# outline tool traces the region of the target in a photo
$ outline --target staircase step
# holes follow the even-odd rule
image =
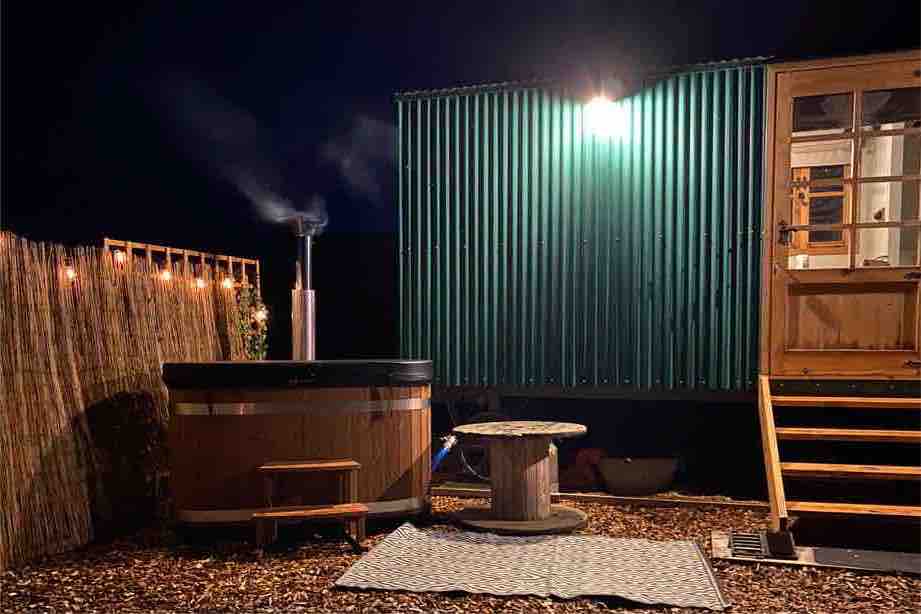
[[[921,479],[921,467],[906,466],[859,465],[798,462],[785,462],[780,464],[783,476],[796,477],[831,478],[871,479],[892,480],[904,480]]]
[[[360,503],[347,503],[349,504],[294,506],[289,506],[266,509],[252,515],[253,520],[264,519],[278,520],[283,519],[313,519],[336,518],[359,518],[368,515],[368,507]]]
[[[260,473],[286,473],[309,472],[333,472],[359,470],[361,466],[360,463],[350,459],[323,459],[321,460],[288,460],[267,462],[259,466],[257,469]]]
[[[869,504],[857,503],[841,503],[794,501],[786,501],[787,510],[791,512],[808,513],[820,513],[844,515],[893,516],[895,517],[921,518],[921,507],[917,506]]]
[[[899,443],[921,443],[921,431],[905,430],[859,429],[824,428],[786,427],[776,427],[776,433],[779,440],[814,440],[837,441],[882,442]]]
[[[822,407],[845,408],[883,409],[910,409],[921,410],[921,398],[855,397],[830,396],[772,396],[771,401],[774,407]]]

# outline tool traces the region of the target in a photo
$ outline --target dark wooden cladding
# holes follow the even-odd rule
[[[358,501],[369,505],[370,515],[420,512],[427,506],[431,467],[431,413],[427,402],[414,409],[356,412],[316,411],[316,400],[359,401],[395,399],[429,399],[430,386],[410,386],[267,389],[170,390],[171,408],[183,403],[311,402],[302,413],[235,415],[184,415],[172,413],[169,436],[172,483],[178,520],[189,522],[247,521],[246,511],[264,507],[262,480],[257,468],[269,462],[308,459],[353,459],[362,465],[358,475]],[[274,501],[279,505],[305,505],[337,502],[340,494],[336,476],[323,474],[278,476]]]

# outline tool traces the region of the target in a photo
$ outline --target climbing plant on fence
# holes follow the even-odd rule
[[[265,360],[267,353],[267,338],[268,310],[262,301],[257,288],[250,286],[240,286],[237,290],[238,320],[239,331],[243,342],[244,352],[248,360]]]

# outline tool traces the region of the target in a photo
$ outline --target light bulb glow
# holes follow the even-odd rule
[[[626,118],[623,107],[604,96],[596,96],[585,106],[585,121],[588,131],[597,137],[606,139],[623,137],[627,131]]]
[[[172,279],[172,275],[171,271],[167,269],[163,269],[160,274],[160,278],[164,281],[168,281]]]
[[[232,278],[228,277],[226,277],[222,280],[221,284],[223,288],[227,289],[231,289],[233,286],[233,282]]]
[[[254,319],[259,322],[263,322],[268,319],[268,314],[267,309],[263,307],[256,310],[254,314]]]
[[[204,279],[200,278],[196,278],[194,283],[195,287],[199,289],[203,289],[206,285]]]
[[[118,264],[123,264],[126,260],[127,257],[124,251],[119,250],[115,250],[113,254],[114,261]]]
[[[70,281],[74,281],[77,276],[75,269],[71,266],[67,265],[64,270],[65,277]]]

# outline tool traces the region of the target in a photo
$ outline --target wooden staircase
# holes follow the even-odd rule
[[[921,398],[892,397],[773,395],[769,376],[759,376],[759,412],[765,468],[767,476],[772,531],[787,531],[789,526],[791,515],[810,514],[826,514],[852,516],[883,516],[921,519],[921,506],[811,501],[787,501],[783,479],[862,480],[902,480],[921,481],[921,466],[825,463],[819,462],[783,462],[780,457],[778,441],[817,441],[916,444],[921,444],[921,430],[898,430],[879,428],[797,427],[777,427],[774,414],[774,407],[797,408],[789,410],[807,412],[812,408],[837,408],[867,411],[888,410],[921,411]]]

